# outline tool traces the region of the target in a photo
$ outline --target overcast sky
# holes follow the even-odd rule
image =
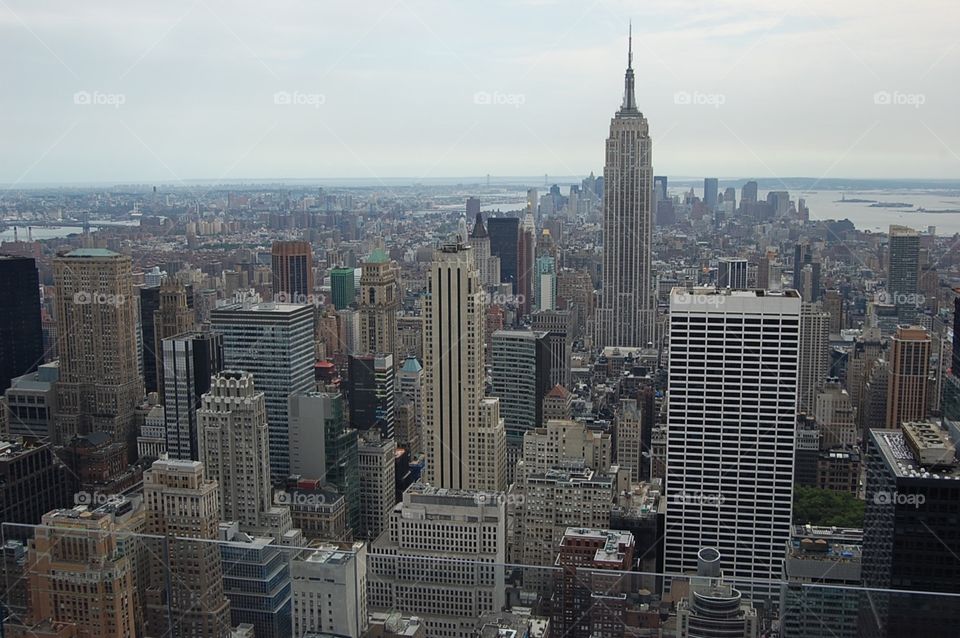
[[[483,1],[359,0],[224,1],[0,0],[0,114],[3,126],[0,183],[162,181],[203,178],[432,177],[490,175],[575,175],[602,171],[603,141],[622,96],[628,20],[632,18],[638,105],[650,121],[656,172],[674,176],[767,177],[960,177],[960,51],[957,28],[960,12],[955,2],[851,0],[688,2],[684,0]]]

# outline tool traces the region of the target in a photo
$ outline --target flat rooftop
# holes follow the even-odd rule
[[[896,477],[901,478],[940,480],[960,480],[960,463],[955,463],[949,467],[939,467],[934,470],[924,467],[914,455],[907,442],[902,430],[871,429],[870,432],[887,464]]]
[[[678,286],[671,289],[671,296],[690,294],[706,296],[719,296],[737,298],[799,298],[800,296],[797,290],[793,289],[787,289],[776,291],[760,289],[732,289],[724,288],[720,289],[713,287],[694,287],[690,288]]]

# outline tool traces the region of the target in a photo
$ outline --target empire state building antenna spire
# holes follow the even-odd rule
[[[628,64],[625,75],[625,83],[624,96],[621,111],[635,112],[637,110],[636,103],[634,85],[634,72],[632,68],[632,20],[628,27]]]

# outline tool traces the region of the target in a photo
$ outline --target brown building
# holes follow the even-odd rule
[[[214,541],[219,538],[220,511],[218,482],[205,478],[203,465],[199,461],[158,460],[144,474],[144,502],[147,534],[165,537],[164,551],[150,553],[150,581],[146,590],[147,636],[202,636],[206,638],[230,638],[230,604],[224,594],[223,573],[219,546]]]
[[[859,483],[861,471],[861,461],[859,452],[854,448],[836,448],[820,452],[817,464],[817,487],[839,492],[845,492],[856,496],[859,492]]]
[[[634,590],[629,573],[634,561],[635,542],[632,533],[619,531],[579,528],[567,528],[559,545],[555,568],[555,588],[551,605],[551,633],[569,638],[622,638],[625,632],[624,615],[627,593]]]
[[[900,427],[901,423],[909,421],[923,421],[927,415],[927,399],[929,364],[931,351],[931,339],[926,329],[918,326],[898,326],[897,331],[892,340],[887,391],[886,422],[885,427],[889,429]]]
[[[10,634],[16,636],[31,636],[37,633],[33,628],[39,624],[43,635],[74,635],[80,638],[133,638],[137,635],[135,619],[136,600],[134,555],[129,552],[113,516],[107,512],[89,511],[84,506],[73,509],[55,510],[43,516],[43,526],[36,528],[34,538],[29,542],[27,559],[29,586],[28,614],[23,626],[10,627]],[[72,625],[70,630],[53,630],[57,624]]]
[[[131,271],[131,258],[105,249],[78,249],[56,257],[53,262],[56,291],[55,296],[60,359],[55,432],[58,443],[66,443],[78,434],[105,432],[115,440],[135,448],[134,412],[144,393],[144,383],[138,368],[136,314]]]
[[[314,291],[314,284],[312,250],[308,241],[275,241],[272,247],[272,282],[274,301],[289,303],[310,303]]]

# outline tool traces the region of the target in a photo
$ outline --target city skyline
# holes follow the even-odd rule
[[[890,14],[831,7],[813,24],[808,6],[780,13],[745,0],[728,9],[651,4],[640,9],[597,0],[578,15],[550,0],[511,5],[510,21],[491,31],[501,6],[477,8],[409,0],[374,8],[289,3],[267,15],[251,4],[226,13],[214,0],[196,0],[156,38],[143,37],[170,8],[90,10],[57,45],[115,25],[93,51],[99,73],[109,74],[124,42],[148,45],[121,76],[134,82],[162,61],[152,85],[150,135],[164,133],[162,145],[150,145],[135,98],[95,87],[74,92],[72,106],[98,128],[97,142],[72,169],[122,176],[156,161],[171,181],[81,188],[24,188],[26,175],[54,167],[72,152],[74,124],[0,195],[0,299],[0,380],[0,634],[14,638],[255,638],[479,638],[801,637],[954,637],[960,591],[960,180],[839,180],[830,171],[880,157],[866,140],[881,121],[847,122],[843,134],[867,130],[837,154],[825,141],[843,121],[845,95],[824,102],[836,119],[809,107],[790,132],[818,128],[800,141],[769,132],[830,82],[784,94],[782,75],[825,54],[815,36],[827,27],[855,47],[850,28],[884,24]],[[450,170],[489,159],[503,172],[538,156],[559,167],[600,120],[609,126],[576,161],[603,151],[602,163],[564,179],[421,178],[393,189],[376,171],[403,151],[405,167]],[[373,188],[339,187],[334,177],[203,187],[178,179],[180,166],[204,166],[228,156],[229,167],[368,169]],[[723,94],[691,86],[674,93],[672,110],[702,113],[695,148],[657,100],[658,82],[642,71],[697,58]],[[329,94],[289,87],[270,94],[279,121],[258,137],[258,102],[244,94],[267,86],[247,63],[280,80],[342,41],[331,67],[308,72],[332,78]],[[540,54],[522,94],[490,86],[456,102],[477,73],[463,56],[493,67],[530,49]],[[730,126],[743,85],[759,81],[776,108],[758,100],[747,128],[775,148],[758,152]],[[0,34],[10,16],[64,72],[89,66],[89,50],[62,59],[38,31],[0,0]],[[722,47],[737,41],[744,59],[777,66],[778,78],[715,73]],[[916,111],[911,122],[937,135],[923,116],[927,95],[894,92],[875,94],[873,107]],[[832,160],[820,178],[781,179],[763,158],[800,166],[813,149]],[[443,45],[449,26],[470,26],[422,75],[422,28]],[[544,77],[565,78],[548,116],[530,126]],[[883,131],[903,166],[923,167],[911,154],[917,131]],[[621,44],[619,57],[577,73],[600,35]],[[677,152],[689,163],[710,162],[696,181],[669,177]],[[732,181],[715,176],[755,161],[775,176]],[[24,13],[50,30],[68,22],[71,8]],[[778,47],[807,38],[786,62],[766,50],[768,34]],[[622,39],[607,17],[639,10]],[[338,96],[350,99],[349,121],[326,117]],[[178,64],[168,48],[201,24],[205,38],[176,49]],[[136,139],[139,155],[118,150],[117,125]],[[656,41],[680,11],[687,17],[671,42]],[[478,113],[487,118],[459,137],[448,133]],[[603,113],[580,107],[603,88]],[[330,131],[341,152],[316,139],[317,125]],[[525,68],[516,63],[498,80],[507,88]],[[738,138],[739,148],[715,141],[719,126]],[[37,63],[31,48],[21,48],[18,71]],[[27,147],[15,138],[0,170]],[[306,16],[336,19],[312,33]],[[624,70],[620,98],[605,82]],[[568,44],[560,61],[544,39]],[[678,52],[694,33],[707,44]],[[242,52],[218,45],[220,28]],[[355,17],[368,18],[360,35],[349,31]],[[842,55],[826,76],[844,71]]]
[[[784,10],[752,2],[702,7],[605,2],[589,8],[534,2],[512,6],[508,21],[499,6],[483,10],[413,2],[365,8],[294,3],[280,16],[251,7],[240,13],[207,3],[175,4],[148,10],[106,4],[78,13],[65,4],[51,12],[13,1],[0,11],[5,43],[20,55],[9,80],[9,153],[0,163],[0,182],[9,184],[253,179],[434,177],[466,175],[585,174],[603,160],[595,143],[619,81],[605,70],[620,62],[628,18],[633,18],[640,102],[659,140],[657,174],[697,175],[723,164],[727,175],[947,178],[955,174],[959,132],[952,113],[951,87],[960,59],[938,2],[919,3],[901,11],[876,12],[866,4],[813,3]],[[496,48],[482,34],[495,27],[511,45]],[[268,21],[277,33],[261,30]],[[386,104],[392,117],[379,116]]]

